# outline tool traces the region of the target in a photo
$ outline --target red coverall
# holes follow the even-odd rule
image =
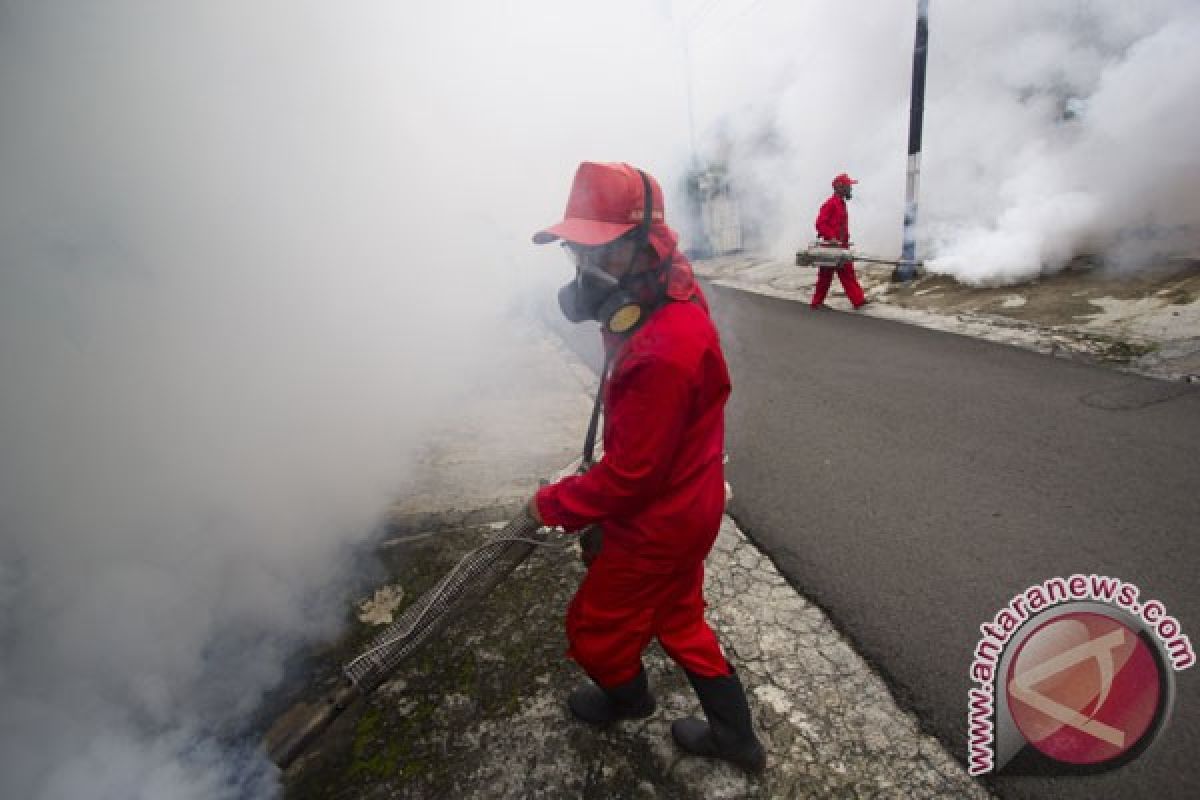
[[[732,387],[723,354],[703,296],[684,257],[676,252],[669,271],[668,301],[626,340],[611,340],[613,366],[604,391],[604,456],[587,472],[539,489],[535,499],[543,522],[573,531],[600,522],[604,542],[567,610],[568,653],[601,687],[614,688],[635,678],[641,668],[641,653],[654,636],[680,666],[704,677],[728,676],[732,671],[704,614],[703,586],[704,560],[715,541],[724,507],[723,449],[724,406]]]
[[[844,245],[849,245],[848,214],[844,198],[835,193],[822,205],[815,223],[816,231],[819,238],[838,242]],[[835,270],[847,297],[856,309],[865,302],[864,292],[857,280],[852,261],[836,269],[830,268],[820,268],[811,303],[813,309],[821,306],[830,288]]]

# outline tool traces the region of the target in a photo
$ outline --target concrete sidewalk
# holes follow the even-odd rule
[[[376,692],[343,715],[316,749],[293,765],[284,778],[288,797],[694,797],[698,798],[987,797],[987,792],[909,714],[898,708],[885,684],[830,625],[824,614],[788,583],[728,517],[708,563],[706,589],[711,621],[742,677],[771,760],[766,775],[752,778],[729,766],[685,755],[670,741],[670,721],[700,711],[684,676],[655,644],[644,659],[660,708],[649,718],[599,731],[574,720],[565,707],[565,695],[583,676],[564,656],[563,612],[584,571],[574,550],[540,549],[466,619],[430,645]],[[383,546],[390,582],[362,599],[358,622],[328,657],[327,682],[337,675],[331,667],[442,574],[455,557],[478,541],[480,525],[526,497],[534,476],[550,474],[573,457],[587,423],[595,378],[554,338],[533,330],[505,370],[523,376],[522,388],[500,384],[479,395],[480,408],[431,442],[419,488],[394,510],[395,536]]]

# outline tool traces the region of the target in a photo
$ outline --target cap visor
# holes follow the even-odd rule
[[[586,246],[594,246],[606,244],[618,238],[636,227],[636,223],[613,223],[581,219],[571,218],[532,235],[535,244],[545,244],[559,239]]]

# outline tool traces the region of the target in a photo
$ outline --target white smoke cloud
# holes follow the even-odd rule
[[[30,798],[210,798],[271,795],[276,778],[259,753],[229,745],[298,644],[332,633],[345,607],[350,554],[402,483],[412,451],[427,427],[451,414],[475,370],[502,352],[509,309],[547,299],[546,286],[566,276],[560,256],[530,246],[531,231],[559,217],[573,167],[580,159],[633,160],[671,184],[683,168],[687,132],[679,52],[663,11],[632,0],[580,11],[546,0],[515,5],[479,2],[427,3],[401,13],[397,4],[211,3],[9,3],[0,13],[0,796]]]
[[[1191,0],[1157,0],[1136,4],[1113,0],[930,3],[930,40],[920,206],[921,248],[930,268],[978,285],[1015,282],[1058,269],[1083,254],[1126,268],[1152,265],[1163,255],[1200,245],[1200,152],[1190,143],[1200,125],[1200,6]],[[853,233],[863,250],[895,258],[900,244],[915,3],[777,4],[731,1],[692,4],[701,125],[720,120],[742,158],[741,177],[750,194],[768,199],[758,210],[768,217],[769,244],[783,258],[812,236],[812,220],[833,175],[844,170],[862,179],[851,209]]]

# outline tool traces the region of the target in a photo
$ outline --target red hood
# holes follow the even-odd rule
[[[678,236],[670,227],[663,223],[656,223],[651,226],[649,233],[649,243],[660,260],[670,257],[671,261],[668,271],[667,296],[674,300],[686,302],[697,296],[698,300],[707,312],[708,307],[696,281],[692,267],[678,247]]]

